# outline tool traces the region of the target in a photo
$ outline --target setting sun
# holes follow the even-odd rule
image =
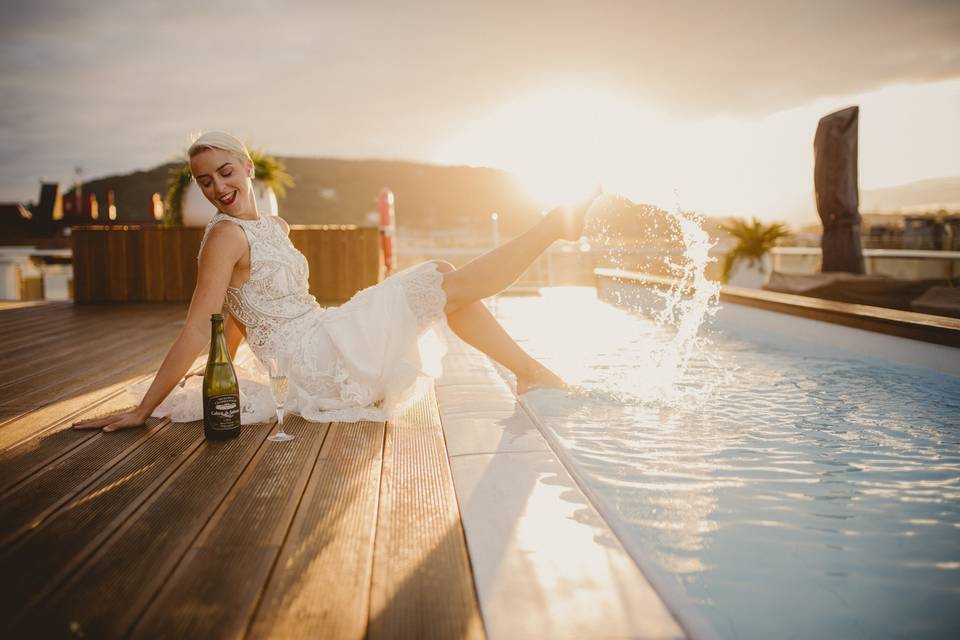
[[[650,124],[652,118],[641,119],[636,107],[624,97],[608,90],[583,87],[544,90],[521,96],[467,123],[456,136],[446,141],[437,152],[438,161],[447,162],[465,159],[474,164],[501,167],[515,174],[531,197],[547,205],[577,200],[591,191],[597,184],[616,177],[614,167],[627,167],[638,176],[648,172],[652,160],[647,153],[624,143],[627,132]],[[657,148],[665,141],[656,139],[655,130],[645,131]]]

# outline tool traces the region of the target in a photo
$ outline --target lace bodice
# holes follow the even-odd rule
[[[204,233],[204,240],[215,225],[225,220],[237,224],[244,230],[250,249],[250,278],[239,287],[227,287],[226,304],[230,313],[246,327],[247,340],[255,354],[264,362],[266,356],[277,354],[281,345],[289,345],[291,335],[299,323],[295,321],[323,310],[309,291],[308,277],[309,271],[307,259],[294,247],[276,216],[261,216],[256,220],[245,220],[218,212],[209,222]]]

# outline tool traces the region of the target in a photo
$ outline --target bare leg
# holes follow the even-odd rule
[[[558,238],[574,240],[581,235],[592,198],[574,207],[555,210],[522,235],[480,256],[458,270],[445,261],[437,261],[439,270],[443,273],[443,287],[448,301],[444,309],[451,329],[462,339],[512,371],[517,376],[517,393],[521,394],[534,387],[568,387],[561,378],[523,351],[496,320],[481,300],[501,291],[517,280],[535,259]]]
[[[479,256],[457,270],[444,274],[444,287],[448,301],[445,311],[449,314],[503,290],[516,281],[535,259],[556,240],[562,238],[575,239],[581,235],[590,202],[586,202],[574,208],[564,210],[556,209],[523,234],[504,244]]]
[[[517,379],[517,393],[521,394],[533,387],[565,387],[563,380],[525,352],[508,334],[481,300],[475,302],[447,316],[449,326],[459,337],[513,372]]]

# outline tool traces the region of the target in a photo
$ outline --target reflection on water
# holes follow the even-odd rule
[[[496,315],[525,348],[582,390],[574,395],[542,390],[528,395],[531,406],[564,447],[577,471],[626,525],[632,543],[651,549],[708,617],[723,638],[905,638],[957,636],[960,626],[960,378],[848,354],[816,355],[786,344],[759,343],[714,330],[691,353],[683,375],[658,369],[656,356],[673,338],[669,329],[640,315],[597,301],[591,288],[549,291],[543,298],[499,298]],[[666,376],[680,392],[664,397],[651,392]]]

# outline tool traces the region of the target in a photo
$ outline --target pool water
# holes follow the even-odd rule
[[[556,289],[541,297],[499,297],[492,304],[496,316],[525,349],[581,389],[573,395],[546,389],[528,394],[526,400],[574,473],[619,521],[625,545],[652,555],[723,638],[960,638],[960,377],[836,350],[810,348],[783,337],[739,332],[723,325],[723,310],[699,332],[703,339],[680,368],[665,356],[672,341],[671,329],[640,313],[598,300],[592,288]]]

